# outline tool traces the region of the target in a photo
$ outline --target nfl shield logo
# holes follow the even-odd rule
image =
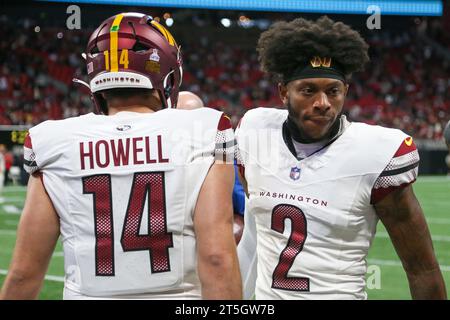
[[[290,174],[290,178],[293,180],[298,180],[300,177],[301,169],[297,167],[292,167],[291,170]]]

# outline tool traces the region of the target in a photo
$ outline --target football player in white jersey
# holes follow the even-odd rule
[[[429,231],[421,208],[411,185],[417,178],[419,156],[412,138],[399,130],[347,121],[342,112],[351,74],[361,70],[368,61],[368,46],[358,33],[345,24],[322,17],[316,21],[297,19],[290,22],[277,22],[260,36],[257,48],[262,68],[271,75],[277,77],[280,97],[287,109],[259,108],[248,111],[242,119],[236,133],[242,167],[241,172],[249,196],[247,212],[254,220],[256,229],[257,275],[255,294],[256,299],[366,299],[365,285],[366,257],[374,237],[378,220],[384,224],[407,273],[412,299],[446,299],[446,291],[439,265],[435,256]],[[245,261],[254,261],[250,256]]]
[[[88,43],[86,57],[89,86],[96,104],[103,114],[90,114],[58,121],[47,121],[31,129],[25,143],[25,168],[30,174],[27,197],[18,230],[16,247],[10,268],[0,295],[3,299],[28,299],[37,297],[51,256],[59,234],[63,245],[65,265],[64,299],[240,299],[242,294],[241,282],[233,233],[232,203],[234,144],[234,136],[229,119],[220,112],[206,108],[189,111],[175,109],[182,77],[182,63],[179,47],[170,33],[150,16],[136,13],[122,13],[107,19],[92,35]]]

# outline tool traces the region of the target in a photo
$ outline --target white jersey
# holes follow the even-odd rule
[[[365,289],[366,257],[374,236],[378,219],[373,205],[391,191],[414,181],[417,175],[419,156],[412,139],[401,131],[351,122],[339,138],[324,148],[302,160],[297,160],[284,141],[282,128],[288,114],[286,110],[259,108],[247,112],[235,133],[248,186],[249,198],[247,212],[254,216],[256,222],[258,263],[255,295],[256,299],[366,299]]]
[[[44,185],[59,216],[65,263],[65,298],[98,297],[135,298],[201,298],[201,293],[197,274],[196,245],[193,224],[193,215],[199,191],[216,156],[222,157],[234,140],[234,136],[229,119],[216,110],[204,108],[196,110],[165,109],[154,113],[121,112],[111,116],[89,114],[60,121],[47,121],[31,129],[25,143],[25,169],[31,173],[38,171],[42,172]]]

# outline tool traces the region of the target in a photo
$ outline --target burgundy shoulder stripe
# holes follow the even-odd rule
[[[383,188],[373,189],[372,191],[370,203],[373,205],[380,201],[395,190],[404,188],[409,185],[415,182],[416,180],[415,178],[413,181],[404,183],[398,186],[391,186],[387,188]]]
[[[402,156],[411,152],[417,150],[416,146],[412,138],[410,136],[403,141],[395,154],[394,157],[397,157]]]
[[[32,143],[31,138],[28,132],[27,134],[24,141],[24,146],[27,148],[32,149]]]
[[[230,118],[223,113],[218,124],[218,131],[221,131],[226,130],[232,128],[231,122]]]

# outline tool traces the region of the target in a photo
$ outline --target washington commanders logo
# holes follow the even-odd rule
[[[291,170],[290,174],[290,178],[295,181],[296,179],[297,181],[300,177],[301,169],[297,167],[292,167]]]
[[[409,137],[404,140],[405,144],[409,147],[412,145],[413,139],[410,137]]]
[[[310,61],[311,66],[314,68],[321,67],[325,67],[329,68],[331,65],[331,58],[314,56]]]

